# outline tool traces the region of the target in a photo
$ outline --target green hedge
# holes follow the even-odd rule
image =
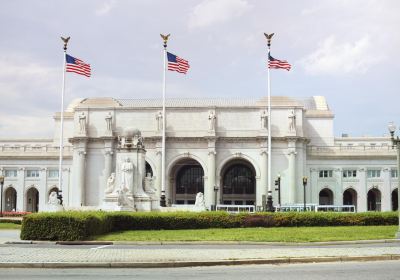
[[[19,226],[22,222],[22,219],[14,219],[2,218],[1,220],[0,218],[0,223],[8,223],[19,224]]]
[[[398,224],[398,212],[375,212],[351,214],[341,213],[321,213],[310,212],[304,213],[298,212],[245,214],[231,215],[224,212],[204,212],[200,213],[186,212],[161,213],[159,212],[143,213],[121,212],[76,212],[41,213],[33,214],[24,217],[21,230],[21,240],[84,240],[94,235],[123,230],[153,230],[186,229],[223,228],[254,227],[288,227],[311,226],[339,226],[394,225]]]

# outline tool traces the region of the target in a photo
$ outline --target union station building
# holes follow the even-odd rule
[[[260,209],[263,205],[268,188],[268,135],[272,136],[271,179],[272,183],[279,175],[281,179],[281,206],[303,204],[303,176],[308,177],[305,196],[307,204],[336,206],[354,205],[357,212],[374,211],[389,211],[397,209],[398,173],[396,166],[396,150],[392,148],[390,137],[335,137],[333,131],[334,116],[324,97],[316,96],[305,99],[294,99],[282,96],[273,96],[271,104],[271,119],[267,118],[267,98],[255,99],[166,99],[166,142],[165,191],[167,205],[182,204],[194,204],[197,192],[204,193],[206,207],[211,209],[215,204],[234,205],[253,205]],[[141,132],[146,152],[146,179],[161,196],[162,136],[162,99],[133,99],[89,98],[76,100],[70,104],[64,113],[64,137],[62,186],[63,202],[66,209],[101,209],[108,178],[116,170],[115,159],[119,137],[128,129],[137,129]],[[50,192],[59,189],[58,180],[60,113],[56,113],[53,139],[0,139],[0,171],[5,177],[3,197],[3,211],[46,211]],[[273,204],[278,207],[278,192],[272,184]],[[271,131],[267,129],[271,120]]]

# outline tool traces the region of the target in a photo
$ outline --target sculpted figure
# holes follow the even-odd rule
[[[291,132],[295,132],[296,126],[296,116],[294,110],[291,110],[291,111],[288,118],[289,118],[289,131]]]
[[[261,128],[264,129],[268,129],[268,115],[266,111],[264,110],[261,115]]]
[[[129,158],[126,158],[124,162],[122,163],[121,167],[122,175],[121,182],[120,191],[126,192],[132,190],[133,178],[133,165]]]
[[[156,114],[157,126],[157,131],[161,131],[163,128],[163,116],[161,111],[160,111]]]
[[[214,112],[212,111],[211,111],[208,117],[209,121],[209,130],[211,131],[215,130],[216,116]]]
[[[107,180],[107,187],[105,191],[106,194],[109,194],[114,192],[115,184],[115,173],[111,173],[111,174]]]
[[[48,204],[53,205],[60,205],[60,202],[58,198],[57,197],[57,193],[56,191],[52,191],[49,196]]]
[[[110,111],[107,116],[106,114],[105,120],[106,122],[106,126],[107,132],[111,132],[112,130],[112,116]]]
[[[127,194],[127,192],[123,190],[119,190],[117,191],[118,195],[118,206],[127,206],[133,209],[135,209],[135,207],[133,199],[128,197]]]
[[[79,114],[79,122],[80,130],[80,134],[86,134],[86,116],[84,112],[82,112],[80,116]]]
[[[204,196],[202,192],[198,192],[196,196],[195,205],[197,207],[205,207],[205,203]]]

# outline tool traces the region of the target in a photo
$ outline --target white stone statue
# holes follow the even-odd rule
[[[264,110],[261,114],[261,128],[264,129],[268,129],[268,115],[266,111]]]
[[[105,190],[105,194],[109,194],[114,192],[115,186],[115,173],[110,173],[112,174],[108,177],[107,182],[107,188]]]
[[[291,111],[288,118],[289,118],[289,131],[291,132],[295,132],[296,130],[296,116],[294,110],[291,110]]]
[[[157,131],[161,131],[163,128],[163,116],[161,111],[160,111],[156,114],[157,126]]]
[[[123,206],[128,207],[134,209],[135,209],[135,206],[133,198],[129,198],[127,195],[127,192],[123,190],[119,190],[117,191],[118,195],[118,206]]]
[[[149,194],[153,194],[157,191],[156,190],[153,185],[153,179],[151,175],[151,173],[147,173],[144,182],[144,191]]]
[[[200,207],[205,208],[205,201],[204,196],[202,192],[198,192],[196,196],[195,205],[196,207]]]
[[[132,162],[131,163],[130,158],[127,157],[123,163],[121,165],[121,172],[122,170],[121,177],[121,183],[119,191],[127,192],[132,190],[133,180],[133,172],[134,168]]]
[[[79,114],[79,120],[80,134],[86,134],[86,116],[84,112],[82,112],[80,116]]]
[[[61,205],[61,203],[59,199],[57,197],[57,193],[56,191],[52,191],[49,196],[48,204],[51,205]]]
[[[208,117],[209,121],[209,129],[210,131],[214,131],[215,130],[216,116],[214,112],[212,111],[211,111]]]
[[[112,132],[112,116],[110,111],[107,116],[106,114],[105,120],[106,122],[106,128],[107,132],[110,132],[108,133]]]

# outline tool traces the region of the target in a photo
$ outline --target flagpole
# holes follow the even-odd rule
[[[268,116],[268,141],[267,139],[268,145],[268,159],[267,184],[268,188],[267,189],[267,201],[266,210],[270,212],[274,212],[273,205],[272,197],[271,182],[271,166],[272,150],[271,137],[272,139],[271,122],[271,97],[270,74],[270,70],[269,66],[270,58],[270,53],[271,39],[274,34],[275,33],[269,34],[270,35],[264,33],[267,39],[268,44],[268,56],[267,79],[267,84],[268,82],[267,88],[268,94],[267,98]]]
[[[162,207],[166,207],[165,184],[165,169],[166,151],[166,147],[165,143],[166,137],[166,129],[165,131],[166,125],[166,97],[165,99],[166,93],[166,76],[167,66],[166,62],[167,50],[167,44],[170,34],[166,35],[165,35],[160,34],[163,40],[163,48],[164,46],[163,55],[164,68],[163,75],[163,85],[162,108],[162,148],[161,181],[161,189],[160,206]]]
[[[63,154],[63,136],[64,114],[64,102],[65,84],[65,80],[66,70],[65,72],[66,64],[66,57],[67,45],[70,38],[71,37],[65,38],[61,37],[64,43],[64,47],[63,48],[64,52],[63,57],[63,72],[61,100],[61,117],[60,115],[61,120],[60,125],[59,156],[59,167],[58,178],[59,176],[58,184],[59,188],[57,196],[58,200],[59,198],[62,206],[62,176]]]

